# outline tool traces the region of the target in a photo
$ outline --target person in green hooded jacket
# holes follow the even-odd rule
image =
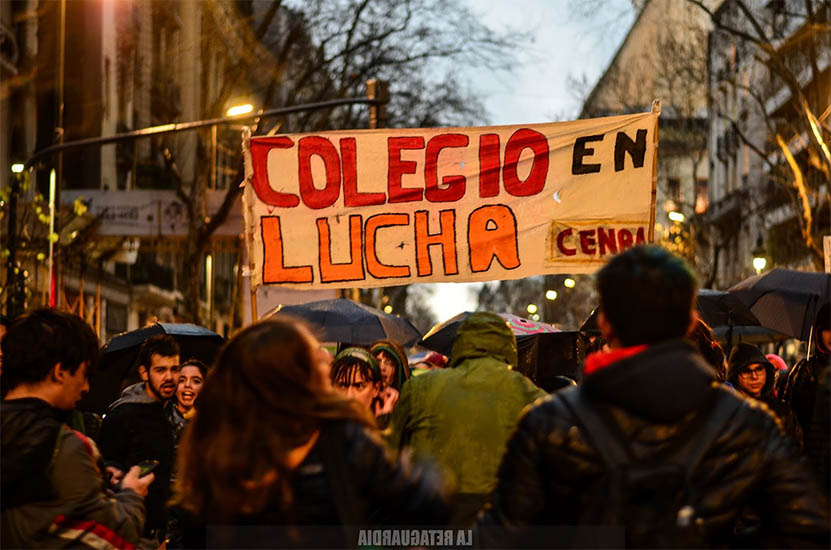
[[[456,493],[451,522],[459,526],[470,522],[486,502],[496,483],[496,474],[506,443],[526,406],[546,394],[529,379],[513,369],[519,362],[515,337],[503,318],[491,313],[474,313],[460,325],[452,347],[449,368],[432,371],[411,379],[403,387],[391,421],[387,443],[396,452],[410,446],[416,459],[433,460],[439,464]]]

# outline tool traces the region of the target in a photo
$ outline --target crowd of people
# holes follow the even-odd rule
[[[517,340],[501,316],[474,312],[459,327],[449,358],[429,353],[412,370],[401,344],[385,339],[366,347],[344,345],[334,355],[300,322],[276,318],[249,325],[226,343],[210,366],[183,356],[174,337],[159,334],[142,342],[135,365],[142,382],[126,387],[98,425],[74,411],[100,358],[96,335],[78,316],[44,308],[12,320],[2,341],[2,460],[0,464],[1,547],[184,548],[357,547],[366,526],[469,528],[474,536],[466,543],[484,547],[829,547],[829,384],[831,333],[828,305],[819,311],[812,354],[787,372],[753,345],[739,344],[727,355],[695,311],[696,279],[684,262],[656,246],[638,246],[614,257],[596,276],[600,302],[598,350],[587,356],[579,385],[570,380],[549,395],[518,371]]]

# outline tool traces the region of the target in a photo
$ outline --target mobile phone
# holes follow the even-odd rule
[[[140,478],[145,476],[152,472],[159,464],[159,460],[145,460],[138,464],[140,469],[139,476]]]

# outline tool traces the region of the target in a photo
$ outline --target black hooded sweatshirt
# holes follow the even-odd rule
[[[782,427],[786,434],[790,437],[802,448],[803,442],[803,434],[794,414],[788,405],[777,399],[773,392],[775,381],[775,368],[758,348],[750,344],[740,343],[732,351],[728,360],[727,381],[737,390],[766,404],[776,415],[782,423]],[[738,381],[739,375],[746,367],[753,364],[760,364],[764,367],[766,374],[766,380],[759,397],[754,397],[741,388]]]

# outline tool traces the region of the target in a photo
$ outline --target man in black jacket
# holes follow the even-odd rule
[[[147,461],[159,461],[153,472],[157,479],[150,487],[147,499],[147,518],[144,534],[146,538],[160,542],[164,539],[164,528],[166,524],[166,503],[170,495],[170,477],[174,453],[174,432],[165,407],[168,400],[174,397],[179,373],[179,347],[174,338],[168,335],[156,335],[143,342],[138,355],[138,370],[143,381],[126,388],[119,399],[113,403],[103,420],[99,440],[101,451],[110,470],[117,479],[127,466]]]
[[[11,326],[3,342],[6,362],[2,378],[4,397],[0,410],[2,442],[0,467],[2,524],[0,539],[4,548],[129,548],[138,542],[144,522],[143,498],[154,475],[139,478],[139,467],[132,467],[122,481],[120,491],[112,497],[105,493],[103,476],[98,464],[100,456],[94,442],[66,425],[72,410],[89,387],[86,379],[97,363],[98,349],[97,337],[83,320],[70,314],[42,308],[19,318]]]
[[[694,325],[695,277],[682,261],[656,246],[638,246],[613,258],[597,275],[601,312],[597,322],[611,349],[588,357],[583,386],[552,395],[526,413],[507,447],[490,507],[480,517],[480,542],[494,532],[533,537],[533,545],[600,545],[610,547],[688,544],[699,548],[737,545],[737,519],[747,507],[757,508],[763,530],[750,544],[772,543],[776,546],[827,545],[829,534],[829,504],[798,457],[798,450],[783,433],[768,410],[716,384],[716,375],[685,337]],[[553,532],[540,528],[544,525],[573,526]],[[582,525],[604,525],[613,529],[577,529]],[[533,536],[535,526],[549,534],[547,539]],[[610,535],[606,540],[584,538],[590,536]],[[662,543],[656,536],[671,533]],[[519,542],[501,539],[499,545]]]

